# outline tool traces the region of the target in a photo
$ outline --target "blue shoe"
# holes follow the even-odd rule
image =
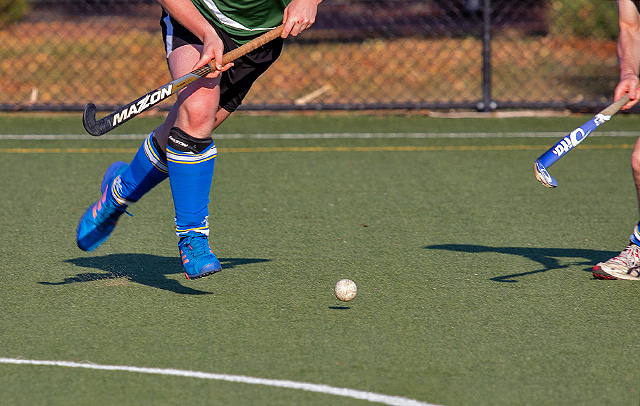
[[[127,164],[123,162],[115,162],[109,167],[104,176],[101,186],[102,198],[90,205],[81,218],[77,228],[77,244],[79,248],[85,251],[92,251],[104,242],[109,236],[115,227],[120,216],[126,212],[126,206],[116,203],[112,196],[113,180],[127,168]]]
[[[185,273],[186,279],[195,279],[210,275],[222,270],[220,263],[216,257],[212,252],[207,237],[203,234],[191,231],[181,238],[178,244],[182,263]]]

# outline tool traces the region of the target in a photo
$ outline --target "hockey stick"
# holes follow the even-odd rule
[[[132,118],[145,111],[179,91],[198,79],[203,77],[215,71],[210,63],[168,83],[152,91],[130,103],[118,109],[112,113],[96,121],[96,106],[92,103],[86,104],[83,115],[83,124],[87,132],[94,136],[101,136]],[[221,63],[223,66],[264,45],[280,36],[284,25],[281,25],[237,48],[232,50],[224,55]]]
[[[548,172],[548,168],[579,144],[599,126],[610,119],[616,113],[630,100],[626,93],[623,97],[611,104],[596,115],[591,120],[574,130],[538,158],[534,163],[534,173],[538,181],[548,188],[555,188],[558,184],[556,180]]]

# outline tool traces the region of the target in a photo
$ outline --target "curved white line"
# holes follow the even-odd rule
[[[105,365],[90,363],[80,363],[64,361],[34,360],[7,358],[0,358],[0,364],[34,365],[45,366],[53,366],[99,370],[121,371],[196,378],[241,383],[263,385],[275,387],[294,389],[346,397],[395,406],[437,406],[405,397],[393,396],[345,388],[334,387],[326,385],[306,383],[286,380],[268,379],[237,375],[218,374],[186,370],[136,367],[128,366]]]

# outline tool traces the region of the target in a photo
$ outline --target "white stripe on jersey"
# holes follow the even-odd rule
[[[247,31],[262,31],[269,30],[275,27],[259,28],[255,28],[251,29],[232,19],[221,12],[215,4],[213,0],[203,0],[210,10],[211,10],[221,23],[234,28]]]
[[[174,28],[171,22],[171,17],[170,17],[167,12],[167,16],[163,18],[167,30],[165,43],[166,45],[166,57],[168,58],[170,54],[173,50],[172,45]]]

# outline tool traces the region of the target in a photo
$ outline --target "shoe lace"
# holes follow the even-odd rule
[[[103,204],[100,210],[97,211],[97,215],[95,220],[99,227],[107,227],[117,222],[120,216],[125,213],[133,217],[134,216],[125,209],[127,208],[120,208],[112,204]]]
[[[631,244],[617,256],[611,260],[622,263],[628,266],[633,267],[640,265],[640,247],[634,244]]]
[[[188,257],[195,258],[199,258],[205,255],[210,255],[210,250],[209,245],[206,236],[198,233],[198,235],[189,235],[183,238],[181,242],[181,246],[186,246],[190,248],[186,253]]]

